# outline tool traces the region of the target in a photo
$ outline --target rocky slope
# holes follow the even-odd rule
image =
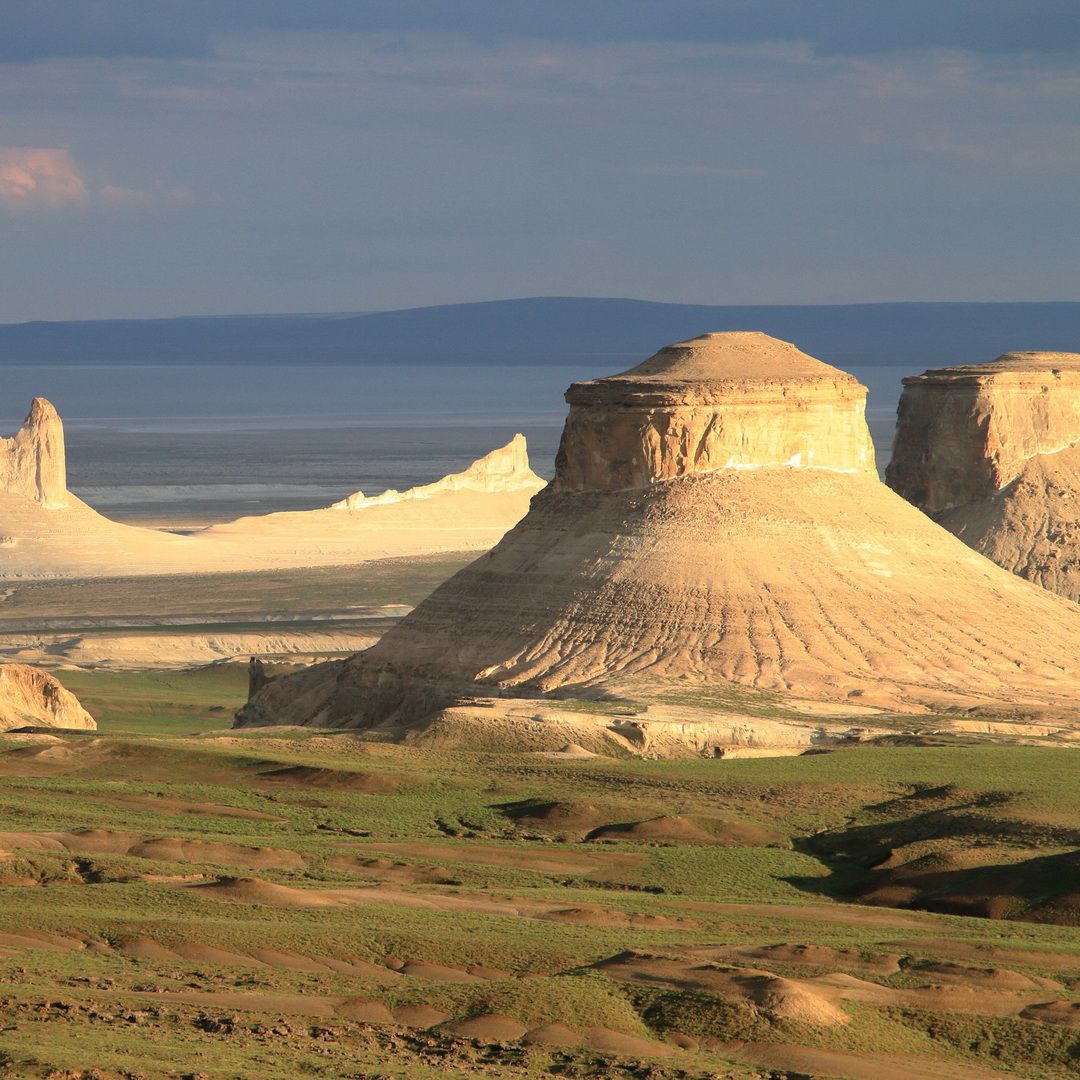
[[[286,722],[361,727],[410,725],[467,695],[612,694],[655,702],[671,695],[745,687],[846,705],[855,703],[910,710],[964,708],[1076,715],[1080,610],[1000,570],[939,528],[878,481],[863,414],[866,390],[849,376],[762,334],[722,333],[675,345],[621,376],[576,385],[566,394],[571,406],[553,483],[534,499],[530,513],[491,551],[452,578],[369,650],[349,661],[269,684],[239,713],[238,724]]]
[[[1080,360],[1080,354],[1049,352],[1007,353],[991,363],[932,370],[904,380],[894,451],[886,476],[890,486],[963,541],[1008,570],[1073,600],[1080,599]]]
[[[54,676],[39,669],[21,664],[0,664],[0,731],[30,726],[77,729],[96,729],[96,723],[74,695],[64,688]]]
[[[13,438],[0,440],[0,579],[64,577],[122,577],[146,574],[178,574],[355,564],[381,558],[489,549],[526,513],[531,498],[545,483],[529,467],[524,436],[520,436],[459,472],[429,485],[369,498],[359,492],[327,509],[243,518],[185,536],[111,522],[66,490],[63,427],[53,406],[37,397],[24,427]]]

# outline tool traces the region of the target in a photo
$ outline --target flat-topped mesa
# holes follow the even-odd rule
[[[873,473],[873,447],[865,421],[866,388],[850,375],[805,354],[791,344],[758,332],[719,332],[667,346],[641,364],[619,375],[573,384],[564,396],[571,407],[557,458],[554,490],[565,491],[634,489],[688,475],[747,468],[794,467]]]
[[[535,698],[620,698],[664,709],[696,686],[709,702],[733,686],[822,702],[910,711],[982,710],[995,715],[1080,719],[1080,607],[1013,576],[974,552],[880,482],[874,469],[863,409],[865,391],[855,380],[761,334],[721,334],[674,346],[628,374],[573,386],[556,481],[532,498],[528,513],[490,551],[446,581],[364,653],[265,684],[237,716],[238,725],[303,724],[371,730],[377,738],[443,738],[470,711],[482,744],[486,700],[527,699],[489,746],[543,732],[532,710]],[[556,746],[568,741],[565,728],[546,735]]]
[[[1059,352],[1008,352],[989,363],[928,370],[922,375],[905,378],[892,457],[886,472],[886,482],[897,492],[932,516],[991,497],[1014,481],[1033,457],[1060,452],[1080,441],[1080,354]]]
[[[0,492],[21,495],[49,509],[66,507],[70,501],[66,485],[66,466],[63,424],[55,408],[44,398],[36,397],[21,428],[10,438],[0,437]]]
[[[518,432],[509,443],[488,453],[474,462],[462,472],[450,474],[431,484],[414,487],[403,492],[390,489],[377,496],[367,498],[361,490],[332,505],[329,509],[342,510],[353,510],[416,499],[423,499],[453,491],[473,491],[487,493],[537,491],[545,485],[543,479],[533,472],[530,467],[525,436]]]

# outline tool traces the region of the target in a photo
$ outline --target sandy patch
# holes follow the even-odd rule
[[[528,1031],[525,1025],[510,1017],[498,1014],[485,1014],[464,1020],[452,1022],[444,1025],[444,1030],[459,1036],[489,1042],[517,1041]]]
[[[320,891],[311,889],[298,889],[251,877],[241,878],[227,877],[211,883],[186,886],[190,891],[201,898],[232,902],[287,908],[325,908],[342,906],[341,901]]]

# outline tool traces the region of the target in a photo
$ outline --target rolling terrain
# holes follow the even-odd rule
[[[1073,890],[1078,802],[1068,750],[929,736],[888,736],[835,752],[745,761],[648,761],[583,753],[445,753],[441,748],[364,743],[351,733],[229,732],[224,720],[243,693],[243,671],[221,667],[183,674],[80,673],[70,682],[99,719],[97,733],[4,736],[0,756],[0,967],[5,1065],[11,1075],[175,1076],[532,1075],[687,1077],[832,1076],[871,1080],[1073,1076],[1080,1039],[1080,919]],[[1059,869],[1036,877],[1028,869],[1037,861]]]

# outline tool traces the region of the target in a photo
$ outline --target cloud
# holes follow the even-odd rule
[[[896,3],[874,3],[863,0],[671,0],[594,0],[586,5],[577,0],[350,0],[187,0],[182,4],[156,4],[135,0],[0,0],[0,61],[24,62],[53,58],[138,58],[158,60],[211,57],[224,34],[252,35],[265,31],[317,31],[368,33],[456,33],[481,41],[521,38],[591,45],[627,41],[727,44],[804,43],[818,56],[848,56],[937,48],[989,54],[1064,53],[1080,51],[1080,19],[1075,0],[906,0]]]
[[[121,208],[140,208],[154,205],[185,204],[192,201],[193,193],[187,186],[156,183],[144,188],[113,184],[93,186],[85,179],[66,148],[32,148],[0,147],[0,207],[18,210],[57,210],[73,207],[111,206]]]
[[[85,202],[88,196],[86,183],[77,170],[68,150],[61,148],[0,148],[0,204],[15,208],[36,209],[40,208],[55,209]]]

